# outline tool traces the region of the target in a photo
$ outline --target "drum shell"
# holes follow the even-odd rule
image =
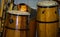
[[[28,37],[37,37],[35,36],[36,34],[36,20],[37,19],[34,18],[30,19],[29,28],[30,29],[29,31],[30,33],[29,32],[30,36]]]
[[[59,21],[58,16],[59,18],[58,13],[58,7],[56,6],[47,6],[49,7],[45,6],[47,7],[42,6],[38,6],[37,13],[37,27],[38,37],[57,37],[58,29],[58,19]],[[54,21],[55,21],[55,22],[54,23]]]
[[[57,37],[58,31],[58,25],[55,25],[59,23],[46,23],[48,24],[42,23],[38,23],[37,26],[38,33],[38,37]]]
[[[59,19],[58,9],[57,5],[56,7],[50,7],[52,8],[46,7],[47,8],[42,7],[38,7],[37,12],[37,20],[47,22],[54,21]]]
[[[18,10],[26,12],[24,11],[29,12],[30,12],[30,16],[29,23],[29,30],[30,28],[29,33],[29,37],[35,37],[36,32],[35,34],[36,30],[36,10],[35,10],[31,8],[27,5],[23,3],[20,5],[18,5]],[[22,4],[23,4],[23,5],[22,6]],[[24,6],[24,7],[23,8],[23,6]],[[35,12],[34,13],[34,11],[35,11]]]
[[[3,33],[3,37],[27,37],[28,35],[28,30],[29,32],[28,26],[27,22],[28,23],[27,19],[29,18],[26,16],[22,16],[10,14],[6,14],[9,16],[6,16],[6,18],[4,28]]]
[[[31,13],[30,17],[30,21],[29,25],[30,31],[30,37],[36,37],[36,10],[32,9],[28,9],[30,10],[30,15]]]

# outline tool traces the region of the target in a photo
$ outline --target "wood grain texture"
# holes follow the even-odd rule
[[[58,22],[54,22],[56,23],[37,23],[37,27],[38,37],[57,37],[58,29]],[[58,12],[57,7],[45,8],[38,7],[37,14],[37,19],[38,21],[49,22],[55,21],[59,19],[58,16]]]
[[[29,23],[29,29],[30,29],[28,33],[30,35],[27,37],[37,37],[35,36],[36,30],[36,18],[34,17],[35,18],[32,17],[28,19],[30,20]],[[20,11],[29,12],[33,13],[31,11],[33,10],[27,5],[23,3],[22,3],[18,5],[18,10]]]
[[[3,11],[4,4],[4,0],[1,0],[1,4],[0,11],[0,17],[2,17]]]
[[[18,30],[17,29],[27,29],[26,25],[27,26],[27,17],[26,16],[15,16],[15,15],[8,15],[5,22],[5,25],[4,25],[4,32],[3,32],[3,37],[27,37],[28,34],[26,34],[27,30],[22,30],[22,31]],[[11,18],[13,21],[12,23],[10,23]],[[5,27],[13,28],[13,29],[9,29]],[[16,29],[16,30],[13,30],[13,29]],[[5,26],[6,26],[6,27]]]

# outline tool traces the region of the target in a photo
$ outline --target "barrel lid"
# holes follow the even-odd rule
[[[15,10],[10,10],[12,11],[7,11],[7,13],[17,15],[30,15],[30,13],[28,12],[19,11]]]
[[[59,4],[55,1],[40,1],[42,2],[38,2],[38,6],[55,6]]]

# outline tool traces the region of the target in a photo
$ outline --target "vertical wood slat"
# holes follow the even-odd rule
[[[1,6],[0,17],[2,17],[3,11],[4,4],[4,0],[1,0]]]

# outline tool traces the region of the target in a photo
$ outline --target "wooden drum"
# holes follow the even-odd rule
[[[30,36],[28,37],[35,37],[36,27],[36,23],[35,16],[35,12],[33,12],[33,11],[29,6],[24,3],[19,3],[21,4],[17,4],[19,5],[17,6],[19,11],[29,12],[30,13],[30,17],[29,28],[30,30],[29,31],[30,33],[29,34]]]
[[[29,36],[28,32],[29,34],[29,26],[28,28],[29,24],[28,26],[29,20],[28,22],[30,14],[31,13],[19,11],[8,11],[7,15],[6,13],[6,18],[4,28],[3,33],[3,37],[28,37]]]
[[[38,37],[57,37],[58,29],[58,20],[59,22],[58,15],[58,3],[54,1],[41,1],[43,2],[38,2],[37,17],[37,31]]]

